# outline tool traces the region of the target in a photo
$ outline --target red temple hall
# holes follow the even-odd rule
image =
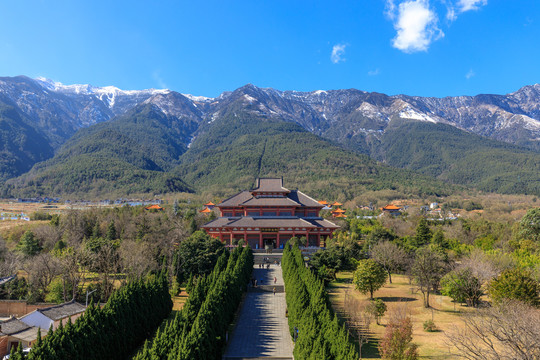
[[[306,238],[309,246],[320,246],[321,240],[331,236],[338,226],[319,216],[320,210],[325,206],[298,190],[291,190],[283,188],[283,178],[258,178],[254,188],[248,191],[243,191],[216,205],[220,211],[221,217],[201,227],[209,234],[232,246],[241,239],[255,249],[267,247],[280,248],[293,236]]]

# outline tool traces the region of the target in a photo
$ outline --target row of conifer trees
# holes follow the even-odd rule
[[[27,358],[33,360],[56,360],[75,359],[79,360],[102,359],[125,359],[140,345],[171,312],[172,305],[166,273],[152,276],[145,281],[141,280],[130,282],[112,294],[106,304],[102,307],[92,304],[86,310],[84,314],[73,323],[62,324],[54,331],[50,330],[47,336],[43,339],[39,336]],[[24,359],[21,351],[13,353],[11,359],[18,360]]]
[[[286,291],[286,299],[290,332],[295,340],[294,353],[294,359],[341,359],[354,360],[358,359],[358,353],[355,345],[345,327],[341,325],[330,307],[329,299],[322,280],[317,277],[312,271],[305,266],[303,258],[297,244],[292,248],[286,247],[283,254],[282,267]]]
[[[197,279],[182,310],[177,313],[174,319],[157,332],[152,342],[148,341],[133,360],[157,360],[220,359],[225,342],[225,338],[228,327],[240,302],[242,294],[250,278],[253,266],[253,254],[249,247],[238,247],[232,253],[224,252],[218,260],[211,274]]]

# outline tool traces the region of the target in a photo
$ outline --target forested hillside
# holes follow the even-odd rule
[[[490,192],[534,194],[540,194],[540,154],[508,144],[487,139],[474,134],[468,133],[448,125],[422,122],[393,121],[386,130],[376,151],[377,158],[392,166],[411,169],[440,179],[473,187]]]
[[[61,195],[98,196],[102,194],[158,193],[190,191],[190,187],[179,178],[165,172],[178,163],[180,155],[187,149],[184,141],[188,127],[176,118],[167,116],[150,104],[142,105],[113,121],[99,124],[81,130],[62,147],[53,159],[38,164],[27,174],[7,184],[4,191],[22,196],[49,195]]]
[[[308,132],[296,124],[258,116],[233,106],[221,117],[205,129],[196,139],[190,148],[182,157],[182,164],[174,171],[188,183],[192,184],[199,190],[225,195],[237,190],[249,188],[256,177],[275,176],[283,176],[286,184],[294,184],[310,194],[323,197],[335,197],[339,194],[344,194],[346,198],[351,198],[367,190],[394,189],[410,195],[431,194],[448,194],[452,188],[442,182],[406,170],[396,169],[377,163],[366,156],[352,152]]]
[[[21,175],[30,169],[34,163],[48,159],[53,155],[53,149],[44,137],[37,132],[34,128],[29,125],[30,121],[12,106],[0,101],[0,180],[4,180],[10,178]]]

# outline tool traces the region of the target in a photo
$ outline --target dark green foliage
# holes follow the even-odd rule
[[[12,180],[5,186],[4,191],[18,196],[55,195],[81,195],[85,197],[107,194],[160,193],[191,191],[189,186],[176,176],[166,172],[176,165],[180,156],[186,149],[184,137],[177,137],[183,130],[176,120],[168,117],[150,105],[141,105],[121,117],[80,130],[67,142],[62,147],[52,159],[37,165],[27,174],[20,178]]]
[[[187,239],[181,242],[176,253],[175,260],[175,273],[178,281],[181,283],[189,279],[193,276],[197,276],[206,275],[212,272],[218,258],[224,252],[224,247],[221,241],[209,236],[205,231],[196,231]]]
[[[253,267],[253,254],[249,247],[239,247],[229,256],[229,252],[223,252],[210,275],[198,278],[194,287],[191,291],[185,305],[172,321],[166,325],[163,331],[157,333],[152,342],[145,344],[144,348],[133,358],[137,360],[167,360],[216,359],[221,358],[222,351],[225,344],[225,335],[229,325],[240,302],[242,294],[250,278]]]
[[[384,267],[375,261],[371,259],[366,259],[358,261],[358,266],[355,272],[353,281],[355,285],[355,288],[359,290],[362,294],[370,293],[370,298],[373,299],[373,292],[381,288],[387,281],[388,275]]]
[[[427,222],[423,217],[419,222],[416,228],[416,235],[411,240],[410,244],[414,247],[418,248],[428,244],[431,242],[433,234],[432,233]]]
[[[136,346],[142,343],[171,311],[172,303],[168,289],[168,284],[165,273],[145,281],[136,281],[128,283],[113,294],[103,308],[92,304],[88,308],[83,316],[72,325],[70,321],[64,326],[59,326],[55,331],[51,330],[43,340],[36,343],[27,358],[31,360],[74,359],[82,360],[107,359],[126,359]]]
[[[19,112],[12,106],[5,103],[0,100],[0,180],[4,180],[10,178],[20,175],[29,170],[36,162],[43,161],[53,156],[53,149],[47,140],[37,131],[31,125],[32,122]]]
[[[21,300],[26,298],[28,292],[28,288],[27,279],[23,278],[16,277],[16,278],[0,286],[0,299],[13,300]]]
[[[226,194],[251,187],[256,177],[271,176],[284,176],[284,184],[293,184],[310,195],[331,198],[343,195],[347,198],[352,198],[367,190],[393,189],[408,194],[447,194],[450,188],[438,181],[403,170],[398,170],[377,163],[366,156],[345,150],[339,146],[308,132],[299,125],[259,115],[245,109],[243,103],[233,104],[214,122],[201,127],[200,132],[190,148],[182,157],[182,163],[175,171],[182,178],[200,190],[208,190],[218,194]]]
[[[283,254],[282,265],[286,291],[286,298],[288,314],[288,320],[291,336],[295,337],[295,328],[298,329],[298,334],[293,352],[295,359],[341,359],[354,360],[358,359],[358,353],[353,342],[344,326],[340,325],[338,319],[331,309],[326,291],[323,283],[312,271],[305,267],[299,248],[295,245],[292,250],[287,246]]]
[[[324,250],[319,250],[310,258],[310,265],[313,267],[320,277],[326,280],[335,280],[335,272],[343,270],[353,270],[356,263],[352,259],[356,258],[356,253],[352,247],[347,247],[340,245],[333,245]],[[358,246],[356,243],[354,245]]]
[[[490,282],[489,287],[489,294],[493,301],[497,302],[506,299],[513,299],[521,301],[533,306],[540,306],[540,299],[539,295],[540,289],[539,283],[534,279],[526,271],[516,268],[507,270],[501,274],[495,279]]]
[[[384,160],[390,165],[414,170],[458,184],[475,187],[485,191],[508,193],[540,194],[540,183],[537,178],[540,171],[540,154],[502,142],[495,141],[461,130],[449,125],[409,121],[393,121],[384,133],[377,158]]]
[[[521,238],[535,241],[540,242],[540,208],[535,208],[529,210],[526,214],[521,220],[519,226],[519,234]]]
[[[442,294],[451,297],[455,302],[466,303],[470,306],[476,307],[479,304],[480,298],[483,294],[482,285],[480,281],[473,275],[470,269],[466,268],[463,268],[454,270],[442,277],[440,282]]]
[[[28,230],[23,235],[17,245],[16,249],[26,256],[33,256],[39,253],[42,249],[39,243],[39,240],[37,239],[32,231]]]

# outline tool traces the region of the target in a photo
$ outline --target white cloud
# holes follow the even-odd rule
[[[379,74],[380,73],[380,69],[378,67],[377,69],[368,71],[368,75],[371,76],[375,76]]]
[[[445,35],[438,27],[438,18],[436,13],[430,9],[428,0],[408,0],[399,4],[396,15],[396,7],[392,4],[394,7],[394,13],[389,15],[394,21],[394,27],[398,33],[392,43],[395,48],[408,53],[427,50],[432,41],[436,40]],[[392,8],[387,3],[387,8]]]
[[[465,11],[475,10],[479,9],[479,7],[487,4],[487,0],[459,0],[457,4],[459,6],[460,12],[467,12]]]
[[[474,71],[472,70],[474,69],[470,69],[465,76],[465,77],[467,80],[475,76],[476,75]]]
[[[447,5],[447,10],[446,19],[451,22],[455,21],[457,19],[457,15],[454,7],[450,5],[448,7]]]
[[[333,46],[331,56],[330,56],[332,63],[336,64],[340,62],[342,62],[346,60],[347,59],[343,58],[347,44],[337,44]]]

